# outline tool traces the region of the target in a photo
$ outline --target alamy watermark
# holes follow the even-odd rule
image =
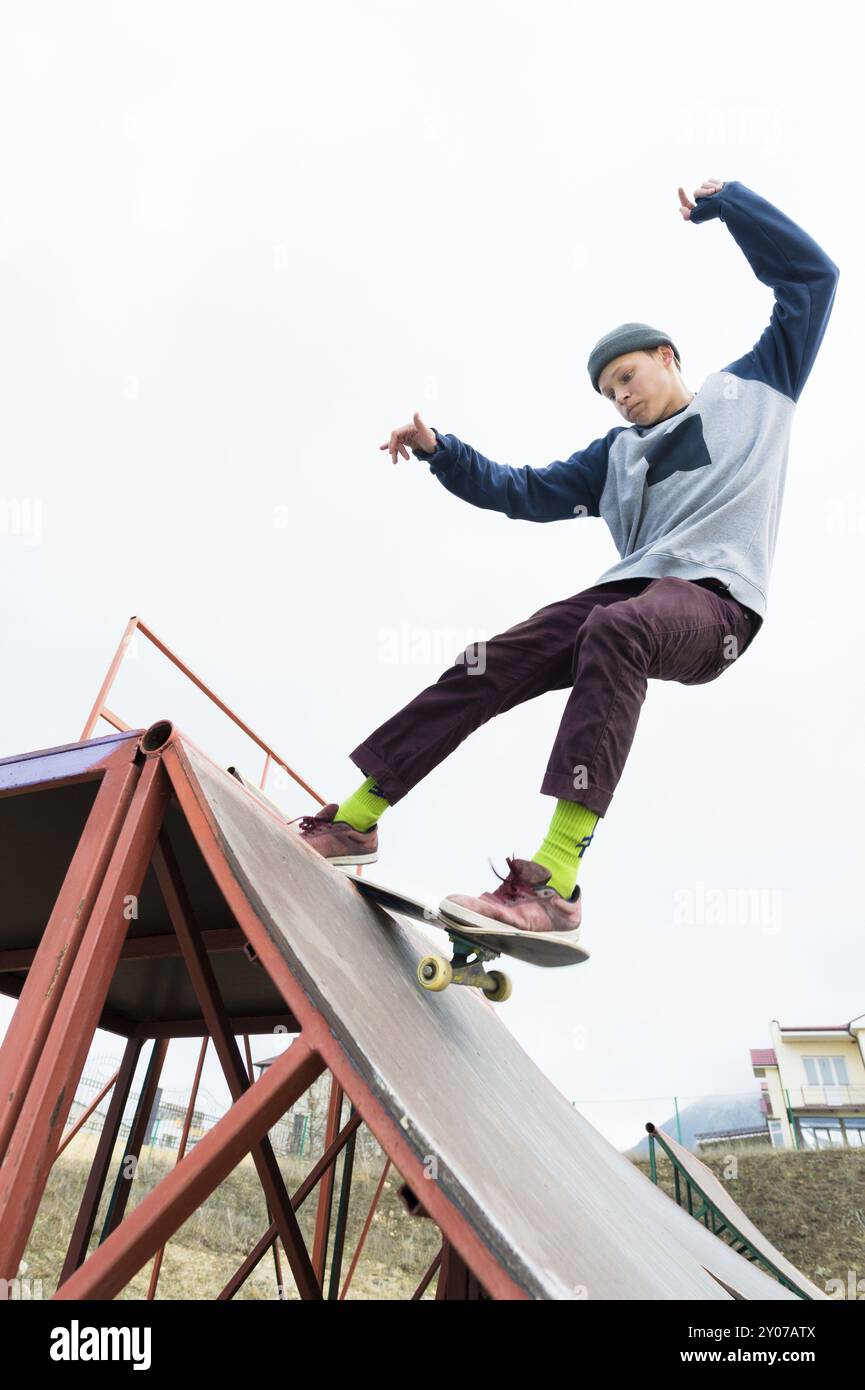
[[[677,926],[696,927],[758,927],[766,934],[777,934],[782,928],[784,889],[763,886],[727,887],[714,886],[699,879],[693,886],[681,887],[673,892],[673,924]]]
[[[486,639],[473,637],[470,632],[466,641],[466,630],[456,628],[431,628],[402,621],[397,627],[380,628],[378,632],[378,656],[381,663],[395,665],[428,665],[465,664],[467,675],[483,674],[486,669]],[[455,658],[453,649],[461,647]]]
[[[0,538],[10,537],[16,539],[20,538],[23,544],[33,546],[41,544],[44,533],[44,510],[42,498],[36,497],[9,498],[0,497]]]

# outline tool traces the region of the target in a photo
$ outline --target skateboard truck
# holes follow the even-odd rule
[[[447,931],[454,948],[453,960],[449,961],[445,958],[436,954],[427,955],[418,963],[417,978],[422,987],[430,991],[441,991],[451,984],[480,988],[492,1002],[503,1002],[510,997],[512,988],[510,979],[504,972],[496,970],[488,971],[484,968],[486,962],[497,958],[500,952],[487,949],[474,942],[465,940],[455,931]]]

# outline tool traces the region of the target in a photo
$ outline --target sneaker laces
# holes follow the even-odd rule
[[[323,824],[330,824],[329,818],[324,818],[320,812],[313,815],[307,814],[294,818],[286,823],[289,825],[294,824],[298,819],[300,822],[300,833],[310,832]]]
[[[494,895],[503,899],[515,899],[521,896],[521,891],[526,888],[520,872],[515,865],[516,856],[514,851],[513,856],[506,856],[506,861],[509,867],[509,872],[507,877],[500,875],[493,864],[491,859],[487,859],[493,871],[501,881],[499,887],[494,891]]]

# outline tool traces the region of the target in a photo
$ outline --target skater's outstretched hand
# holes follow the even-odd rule
[[[406,446],[430,453],[434,452],[438,446],[435,434],[421,419],[419,412],[414,412],[413,423],[392,431],[389,441],[381,444],[380,449],[390,451],[393,464],[397,463],[398,453],[404,458],[409,459]]]
[[[717,179],[707,179],[694,193],[694,199],[710,196],[721,190],[723,186],[723,182]],[[690,220],[691,214],[697,204],[688,198],[683,187],[679,186],[678,191],[681,206],[678,209],[684,220]]]

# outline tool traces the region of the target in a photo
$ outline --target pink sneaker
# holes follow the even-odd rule
[[[458,894],[450,895],[440,902],[439,911],[448,918],[470,929],[472,937],[488,934],[503,935],[502,928],[510,929],[503,934],[542,933],[549,939],[575,943],[578,939],[582,915],[581,889],[578,883],[571,897],[565,900],[555,889],[546,886],[552,871],[534,861],[508,856],[509,874],[504,879],[491,867],[501,881],[498,887],[477,897]]]
[[[346,822],[333,820],[340,803],[328,803],[312,816],[306,815],[293,819],[300,820],[299,833],[303,841],[334,865],[347,865],[377,863],[378,835],[377,823],[366,832],[359,831]]]

